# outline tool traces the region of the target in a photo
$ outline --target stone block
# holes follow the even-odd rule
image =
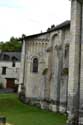
[[[60,105],[59,110],[61,113],[65,113],[65,107],[61,106]]]
[[[56,105],[52,105],[52,111],[55,112],[57,111]]]

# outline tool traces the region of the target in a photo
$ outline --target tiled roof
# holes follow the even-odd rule
[[[68,20],[58,25],[46,32],[35,34],[27,36],[25,36],[22,38],[19,39],[21,40],[29,38],[38,36],[43,35],[47,33],[53,32],[54,31],[65,28],[70,26],[70,21]]]
[[[12,61],[12,58],[14,58],[18,61],[20,61],[21,57],[21,53],[19,52],[0,52],[0,61]]]

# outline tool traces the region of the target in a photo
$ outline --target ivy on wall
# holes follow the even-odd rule
[[[42,75],[46,75],[48,71],[48,68],[45,68],[42,73]]]
[[[62,72],[63,77],[64,76],[68,75],[68,68],[64,68]]]

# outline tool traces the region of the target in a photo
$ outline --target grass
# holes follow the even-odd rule
[[[14,94],[0,94],[0,115],[2,116],[6,116],[7,118],[7,122],[11,123],[13,125],[64,125],[66,121],[66,117],[64,115],[58,114],[51,112],[42,110],[38,108],[30,106],[24,104],[19,101],[17,96]]]

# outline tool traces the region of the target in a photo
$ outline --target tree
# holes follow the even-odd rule
[[[20,52],[21,51],[22,43],[20,41],[19,42],[17,38],[13,37],[11,37],[9,41],[4,42],[0,42],[0,48],[3,53],[3,51],[10,52]]]

